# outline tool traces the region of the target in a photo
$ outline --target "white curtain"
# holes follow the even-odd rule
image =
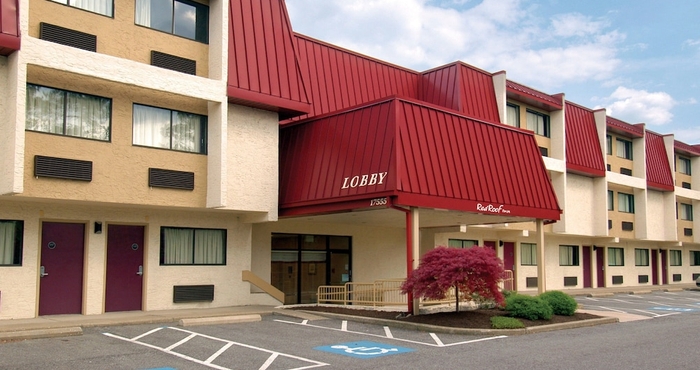
[[[573,264],[573,256],[574,250],[572,247],[566,246],[560,246],[560,266],[569,266]]]
[[[180,112],[172,112],[172,149],[177,150],[199,153],[201,152],[201,117],[197,115]]]
[[[142,26],[149,27],[151,26],[151,0],[136,0],[136,6],[135,23]]]
[[[32,85],[27,85],[26,112],[26,120],[25,127],[29,130],[60,134],[63,134],[64,108],[64,95],[63,91]]]
[[[82,9],[112,17],[113,13],[113,0],[70,0],[70,5]]]
[[[169,110],[144,106],[133,104],[133,144],[170,149],[170,124],[171,116]]]
[[[75,93],[67,93],[66,98],[66,135],[101,140],[109,140],[110,105],[106,99]]]
[[[190,229],[182,229],[166,228],[164,231],[164,264],[193,264],[193,255],[192,251],[193,245],[193,238],[194,230]]]
[[[195,231],[195,253],[194,264],[224,264],[224,249],[225,243],[223,230],[205,230],[199,229]]]
[[[0,222],[0,265],[12,265],[14,260],[15,235],[16,227],[15,222]]]

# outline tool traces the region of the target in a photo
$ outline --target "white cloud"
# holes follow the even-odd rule
[[[683,46],[693,47],[697,47],[700,46],[700,39],[692,40],[694,39],[688,39],[684,41]]]
[[[671,122],[673,117],[671,111],[678,103],[667,92],[650,92],[643,90],[637,90],[620,86],[606,100],[608,103],[606,105],[608,115],[618,118],[630,123],[646,123],[652,125],[663,125]]]

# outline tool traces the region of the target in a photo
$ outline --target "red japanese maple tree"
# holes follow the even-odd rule
[[[449,289],[454,286],[460,292],[470,295],[474,293],[486,299],[492,299],[499,305],[504,305],[504,298],[497,283],[504,277],[504,268],[501,260],[491,248],[473,247],[467,249],[449,248],[441,246],[428,252],[422,257],[418,268],[412,272],[401,288],[402,293],[413,292],[414,296],[432,299],[444,299]]]

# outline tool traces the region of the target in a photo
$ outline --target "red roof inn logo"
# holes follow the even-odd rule
[[[497,207],[491,204],[487,205],[483,205],[479,202],[476,206],[477,211],[482,212],[486,212],[499,214],[503,213],[504,214],[510,214],[510,210],[504,209],[504,205],[500,205]]]
[[[355,188],[376,185],[381,185],[389,172],[381,172],[379,173],[375,173],[359,175],[352,177],[345,177],[344,180],[343,185],[341,189]]]

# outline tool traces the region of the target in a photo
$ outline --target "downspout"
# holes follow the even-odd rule
[[[407,278],[410,276],[413,270],[413,253],[412,249],[413,245],[412,240],[412,226],[411,213],[410,209],[406,209],[402,207],[397,206],[391,203],[388,207],[404,212],[406,216],[406,245],[407,267]],[[409,291],[407,295],[408,313],[412,315],[414,314],[413,309],[413,293]]]

